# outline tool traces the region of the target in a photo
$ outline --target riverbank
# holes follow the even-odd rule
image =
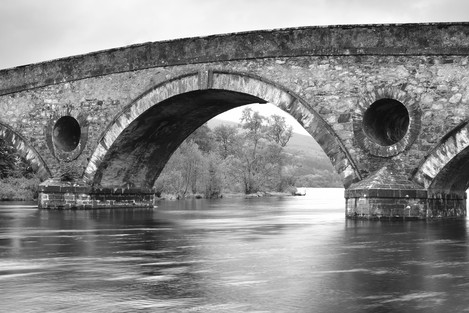
[[[277,192],[271,191],[273,192],[259,192],[250,194],[238,193],[223,193],[219,198],[249,198],[272,197],[277,197],[292,196],[292,192]],[[171,194],[163,194],[155,200],[158,200],[156,201],[171,200],[169,201],[188,199],[205,199],[204,195],[200,194],[194,194],[183,197],[177,195]]]

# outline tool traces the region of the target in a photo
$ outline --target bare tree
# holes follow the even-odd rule
[[[285,118],[278,115],[273,115],[268,118],[268,124],[266,134],[271,140],[282,147],[282,148],[286,146],[291,137],[293,133],[293,129],[292,126],[287,126]]]

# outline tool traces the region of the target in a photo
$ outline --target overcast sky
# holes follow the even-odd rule
[[[469,21],[469,0],[220,0],[0,0],[0,69],[12,67],[144,42],[244,31],[305,26],[347,24],[393,23],[444,22],[462,22]]]
[[[303,26],[347,24],[426,22],[460,22],[469,21],[469,0],[463,0],[216,0],[0,0],[0,68],[6,68],[138,43],[233,32]]]

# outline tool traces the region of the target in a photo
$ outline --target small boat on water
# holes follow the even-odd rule
[[[296,188],[296,191],[292,194],[295,196],[305,196],[306,194],[306,188]]]

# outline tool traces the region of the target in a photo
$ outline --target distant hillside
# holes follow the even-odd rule
[[[218,126],[223,125],[232,126],[236,126],[240,124],[235,122],[230,121],[217,119],[216,118],[208,121],[207,124],[210,129],[213,129]]]
[[[286,148],[289,150],[303,151],[312,153],[315,152],[319,154],[324,154],[325,157],[325,155],[322,149],[318,143],[310,136],[308,135],[304,135],[296,133],[293,133],[293,134],[288,143]]]

